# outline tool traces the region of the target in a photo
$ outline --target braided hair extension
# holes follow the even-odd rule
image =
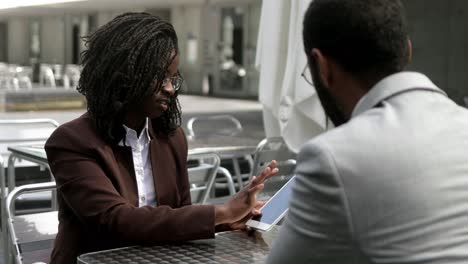
[[[179,52],[177,36],[172,25],[155,16],[145,13],[125,13],[118,16],[89,36],[84,38],[87,49],[81,54],[83,68],[77,90],[86,97],[88,111],[95,121],[97,129],[107,141],[115,141],[120,139],[115,132],[122,128],[123,119],[126,111],[142,102],[144,98],[161,89],[161,85],[172,62]],[[181,125],[181,111],[176,92],[169,105],[168,111],[153,121],[156,132],[168,135]]]

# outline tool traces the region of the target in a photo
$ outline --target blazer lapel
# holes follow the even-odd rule
[[[168,141],[163,138],[154,137],[150,143],[150,155],[153,175],[156,193],[157,205],[167,205],[173,207],[177,207],[179,202],[178,197],[176,178],[177,169],[175,165],[173,154]]]
[[[116,161],[119,167],[119,170],[121,174],[121,178],[116,180],[121,181],[118,185],[120,188],[119,192],[130,201],[131,204],[137,206],[139,205],[138,198],[138,192],[135,173],[133,162],[132,152],[130,147],[122,146],[114,146],[113,150]]]

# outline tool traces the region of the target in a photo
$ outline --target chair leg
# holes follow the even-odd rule
[[[233,157],[235,158],[232,158],[233,166],[235,175],[237,179],[238,185],[239,186],[238,190],[242,189],[243,185],[243,183],[242,174],[241,174],[239,162],[237,157]]]
[[[219,167],[218,170],[219,173],[223,175],[226,179],[227,180],[227,184],[230,196],[234,195],[236,192],[234,184],[232,177],[230,173],[227,169],[223,167]]]

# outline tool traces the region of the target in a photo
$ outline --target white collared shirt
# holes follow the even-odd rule
[[[151,162],[149,152],[149,148],[150,138],[148,130],[148,119],[146,119],[145,127],[143,129],[139,138],[136,131],[124,125],[123,126],[126,132],[126,136],[119,143],[120,146],[130,146],[132,150],[132,154],[135,173],[137,185],[139,201],[139,208],[147,205],[152,206],[156,206],[157,204]]]

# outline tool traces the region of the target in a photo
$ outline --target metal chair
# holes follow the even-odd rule
[[[8,190],[14,190],[16,183],[16,170],[34,166],[35,164],[24,162],[16,156],[11,156],[7,148],[10,146],[25,144],[25,145],[40,144],[44,144],[45,141],[59,124],[55,120],[49,119],[12,119],[10,120],[0,120],[0,155],[3,159],[8,160],[8,189],[6,186],[5,168],[2,161],[0,168],[0,186],[2,207],[4,206],[8,194]],[[20,204],[33,209],[31,210],[19,210],[19,213],[27,213],[50,210],[52,206],[45,206],[45,208],[38,208],[48,204],[54,205],[52,200],[53,194],[49,191],[39,193],[28,193],[21,196]],[[6,229],[5,221],[2,221],[2,232],[5,237],[6,232],[3,231]],[[2,219],[6,219],[6,209],[2,208],[2,215]],[[49,169],[47,163],[41,167],[41,170]],[[53,181],[51,174],[49,172],[51,181]],[[8,246],[6,243],[4,246]]]
[[[1,62],[0,63],[0,90],[5,89],[7,89],[8,83],[8,64]]]
[[[32,67],[28,66],[24,66],[20,67],[16,67],[16,74],[14,79],[13,80],[13,86],[14,90],[18,90],[23,89],[28,90],[32,90],[32,81],[31,83],[32,75]]]
[[[11,155],[7,148],[16,145],[24,145],[43,144],[48,138],[55,128],[59,125],[55,120],[49,119],[18,119],[14,120],[0,120],[0,153],[8,163],[8,188],[1,186],[2,199],[4,199],[8,193],[8,190],[14,189],[16,184],[16,173],[18,169],[25,169],[38,165],[28,162],[24,162],[19,158],[17,156]],[[49,204],[52,200],[50,191],[43,193],[37,193],[25,195],[21,200],[21,204],[25,205],[38,204]],[[48,164],[44,164],[38,168],[43,171],[48,169],[51,181],[54,181],[48,167]],[[36,208],[39,210],[44,210],[44,208]]]
[[[78,86],[81,73],[80,67],[79,65],[71,64],[67,64],[65,68],[65,71],[63,77],[63,85],[64,89],[74,89]]]
[[[239,134],[243,131],[242,125],[238,119],[230,115],[210,115],[206,116],[198,116],[190,118],[187,123],[187,130],[189,139],[193,139],[214,136],[235,136]],[[248,178],[253,167],[253,158],[249,155],[240,156],[227,154],[223,154],[221,158],[223,162],[229,160],[232,164],[232,169],[231,174],[235,176],[237,180],[237,187],[239,190],[242,188],[243,184]],[[248,168],[247,173],[242,173],[240,164],[242,160],[246,161]],[[222,182],[217,182],[215,187],[224,188],[225,184]]]
[[[6,251],[4,252],[6,259],[5,263],[9,263],[8,259],[10,251],[10,245],[13,251],[14,262],[17,264],[39,262],[48,262],[49,258],[58,229],[58,216],[57,211],[16,216],[13,209],[14,202],[18,197],[27,193],[49,190],[54,190],[56,186],[55,182],[46,182],[48,183],[29,184],[20,186],[11,191],[7,198],[5,206],[6,206],[7,234],[8,239],[4,242]]]
[[[188,161],[195,161],[196,165],[188,168],[189,183],[191,184],[191,190],[192,203],[196,203],[201,204],[211,203],[209,199],[212,192],[216,177],[218,172],[221,172],[226,179],[229,189],[229,194],[230,196],[235,194],[234,184],[231,176],[229,172],[225,169],[220,166],[220,159],[218,155],[214,153],[209,152],[205,153],[201,153],[191,154],[189,153],[188,157]]]
[[[16,69],[18,68],[18,65],[14,64],[4,64],[0,65],[0,88],[8,90],[17,90],[18,88],[19,83],[18,82]]]
[[[293,176],[296,165],[296,154],[289,149],[282,137],[264,138],[258,145],[254,157],[254,166],[250,178],[257,175],[262,172],[265,167],[269,164],[271,160],[276,160],[279,171],[277,175],[265,182],[265,186],[262,192],[265,196],[270,196],[278,190]]]
[[[40,74],[39,78],[41,86],[56,88],[56,84],[54,72],[51,65],[42,64],[40,67]]]

